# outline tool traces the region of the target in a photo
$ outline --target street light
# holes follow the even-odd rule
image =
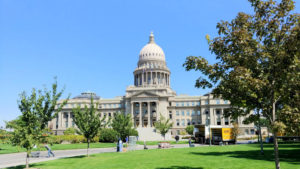
[[[208,117],[209,129],[209,146],[211,146],[211,132],[210,121],[210,117]]]

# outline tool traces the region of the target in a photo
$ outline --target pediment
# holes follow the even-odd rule
[[[138,92],[131,96],[132,97],[137,98],[141,98],[154,97],[158,97],[160,96],[156,94],[148,91],[140,91],[142,92]]]

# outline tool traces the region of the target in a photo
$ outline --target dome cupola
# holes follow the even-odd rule
[[[145,45],[140,52],[139,57],[139,62],[152,61],[165,61],[165,55],[161,47],[156,44],[154,40],[154,36],[152,31],[149,38],[149,40],[148,44]]]

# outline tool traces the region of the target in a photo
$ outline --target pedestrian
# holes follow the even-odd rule
[[[193,146],[191,144],[191,138],[189,138],[189,147]]]
[[[126,145],[128,148],[128,135],[126,138]]]
[[[48,158],[49,158],[51,154],[54,158],[55,156],[53,152],[52,152],[50,147],[49,147],[46,143],[44,147],[48,150]]]

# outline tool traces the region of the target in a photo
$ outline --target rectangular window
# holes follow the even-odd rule
[[[179,111],[176,111],[176,116],[179,116],[180,115]]]
[[[192,102],[192,106],[195,106],[195,102]]]
[[[200,102],[201,101],[197,102],[197,105],[200,106]]]
[[[251,131],[251,135],[254,135],[255,134],[255,130],[253,129],[249,130]]]
[[[218,115],[220,115],[220,110],[217,110],[216,113]]]
[[[227,117],[225,119],[225,125],[229,125],[229,121]]]
[[[192,120],[192,125],[195,125],[196,124],[195,120]]]
[[[186,102],[186,105],[189,106],[189,102]]]
[[[209,113],[208,109],[207,111],[206,109],[205,114],[208,115]]]
[[[192,110],[192,115],[195,115],[195,110]]]
[[[201,120],[198,120],[198,124],[201,124]]]
[[[228,104],[228,100],[224,100],[224,104]]]
[[[182,116],[185,116],[185,114],[183,110],[181,113]]]
[[[185,126],[185,120],[183,118],[181,121],[181,126]]]
[[[207,101],[206,99],[205,104],[208,105],[209,103],[208,99]]]
[[[177,108],[179,105],[179,103],[177,101],[176,104]]]
[[[249,130],[247,129],[245,129],[245,133],[248,134],[249,134]]]
[[[191,123],[190,119],[187,119],[187,125],[191,125]]]
[[[218,118],[217,121],[217,125],[221,125],[221,119]]]
[[[220,100],[218,98],[216,101],[216,104],[220,104]]]
[[[180,136],[180,130],[176,130],[178,136],[179,134]]]
[[[184,106],[184,102],[182,102],[181,105]]]
[[[190,112],[189,109],[186,113],[187,116],[190,116]]]
[[[198,116],[200,116],[200,110],[198,110],[197,113]]]
[[[180,126],[180,120],[178,118],[176,121],[176,125],[179,126]]]
[[[169,118],[172,119],[172,111],[169,111]]]

